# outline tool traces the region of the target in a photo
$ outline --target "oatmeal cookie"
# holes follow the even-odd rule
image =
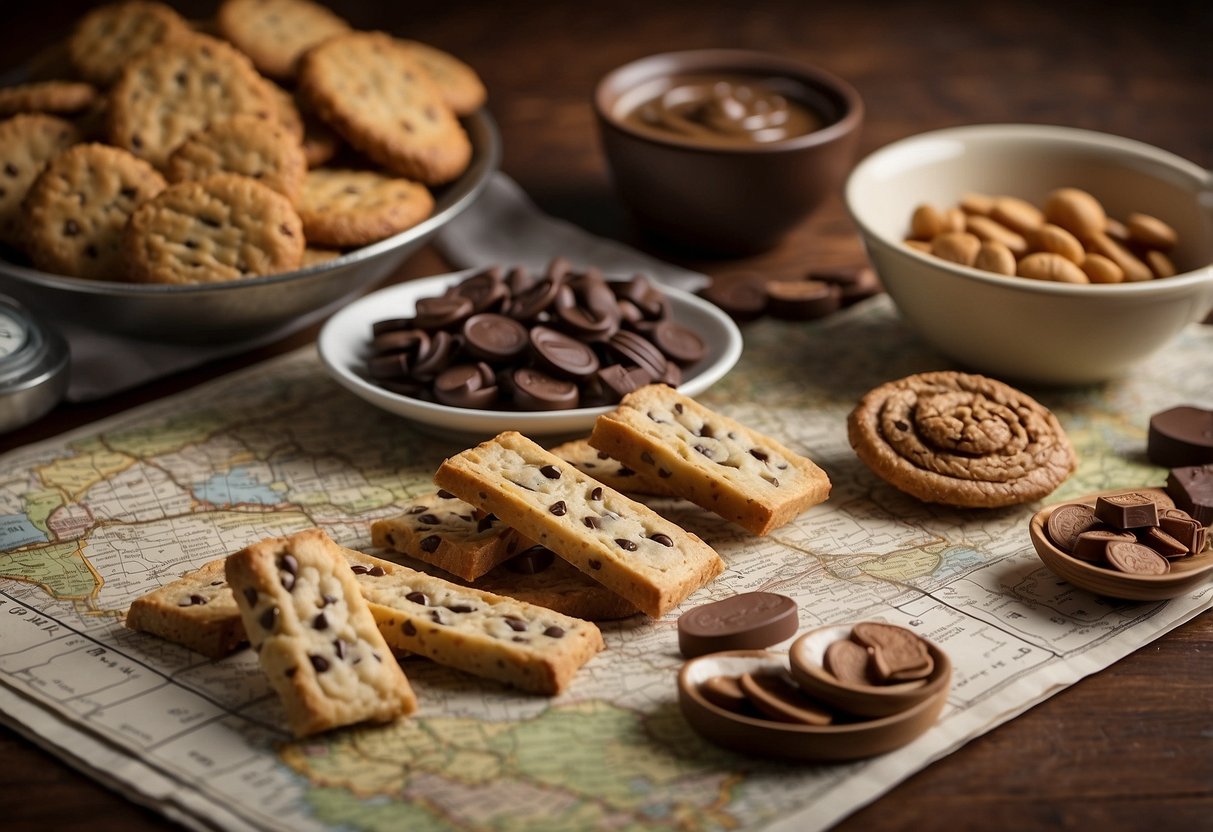
[[[1048,495],[1076,469],[1076,455],[1060,423],[1047,408],[1011,386],[987,377],[953,372],[931,372],[911,376],[882,385],[866,394],[848,418],[848,439],[859,457],[872,471],[895,487],[924,501],[964,507],[999,507],[1028,502]]]

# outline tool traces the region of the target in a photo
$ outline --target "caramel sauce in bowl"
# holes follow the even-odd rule
[[[852,164],[864,105],[851,85],[832,75],[789,58],[743,50],[703,50],[656,55],[619,67],[600,80],[594,98],[603,147],[617,191],[644,230],[676,243],[720,254],[748,254],[770,249],[840,187]]]

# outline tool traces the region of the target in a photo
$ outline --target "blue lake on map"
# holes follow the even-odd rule
[[[256,479],[254,470],[247,466],[238,466],[225,473],[217,474],[199,485],[194,486],[193,493],[197,499],[220,505],[245,504],[253,503],[273,506],[281,501],[281,495]]]
[[[0,515],[0,551],[8,550],[32,543],[48,541],[46,533],[35,527],[26,515]]]

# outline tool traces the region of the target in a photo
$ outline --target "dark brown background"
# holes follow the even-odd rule
[[[1206,2],[1144,4],[1084,2],[992,3],[910,2],[658,2],[588,0],[584,2],[335,3],[356,27],[389,29],[449,49],[473,64],[486,79],[505,145],[504,166],[546,210],[601,233],[640,243],[611,192],[588,100],[595,81],[614,66],[646,54],[684,48],[746,47],[798,57],[844,76],[858,88],[868,107],[861,152],[923,130],[967,123],[1013,121],[1060,124],[1107,131],[1153,144],[1213,167],[1213,4]],[[844,822],[839,829],[1018,830],[1047,827],[1110,830],[1213,828],[1213,621],[1206,615],[1078,684],[917,775]],[[107,791],[4,728],[0,733],[0,826],[13,830],[164,829],[171,824]],[[704,261],[680,252],[656,252],[720,277],[756,269],[780,276],[799,274],[809,267],[857,262],[863,254],[837,199],[772,253],[748,260]],[[282,344],[155,383],[98,404],[61,408],[38,424],[0,438],[0,452],[195,384],[312,338],[313,329]],[[44,1],[7,9],[0,35],[0,64],[15,66],[64,33],[88,3]],[[401,270],[401,279],[444,271],[439,257],[427,249]],[[192,18],[206,17],[213,3],[176,3]]]

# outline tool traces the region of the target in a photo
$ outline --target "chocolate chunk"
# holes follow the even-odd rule
[[[491,313],[483,313],[472,316],[464,323],[462,331],[465,341],[467,352],[478,359],[495,364],[502,364],[518,358],[527,349],[529,341],[527,329],[517,321],[503,315]]]
[[[423,606],[427,605],[428,601],[427,596],[423,593],[419,591],[413,591],[405,595],[406,600]]]
[[[436,493],[439,498],[448,500],[456,498],[456,495],[444,489],[441,489]]]
[[[317,630],[322,630],[327,629],[329,625],[327,618],[323,612],[317,614],[313,620],[313,628]]]
[[[417,632],[415,625],[410,621],[407,620],[402,623],[401,629],[403,634],[411,637],[416,636]]]
[[[595,486],[591,491],[589,498],[592,501],[598,502],[603,500],[603,489],[599,486]]]
[[[516,556],[506,562],[506,568],[518,574],[536,574],[545,570],[551,566],[554,561],[554,553],[540,545],[535,545],[521,552]]]
[[[1177,507],[1181,509],[1204,526],[1213,525],[1213,464],[1178,467],[1169,472],[1166,486],[1167,492],[1174,500]]]
[[[417,520],[419,524],[430,526],[438,525],[440,522],[439,518],[435,515],[431,513],[420,514]]]
[[[247,602],[250,607],[255,606],[258,598],[258,594],[256,589],[252,587],[246,587],[243,593]]]
[[[567,504],[563,501],[557,501],[549,506],[549,512],[555,516],[563,516],[567,514]]]
[[[673,547],[673,542],[671,538],[663,533],[658,533],[651,536],[650,539],[662,546],[669,547]]]
[[[1139,493],[1129,493],[1101,496],[1097,498],[1094,513],[1095,517],[1117,529],[1126,529],[1158,525],[1157,504],[1147,496]]]
[[[1168,468],[1188,467],[1213,463],[1213,411],[1193,406],[1179,406],[1156,414],[1150,418],[1147,442],[1147,457],[1156,465]]]
[[[276,606],[271,606],[264,611],[259,619],[259,623],[262,629],[268,632],[273,631],[280,617],[280,609]]]
[[[498,390],[494,371],[483,361],[476,364],[462,364],[449,367],[437,376],[433,383],[434,396],[440,403],[455,407],[482,409],[491,408],[498,398]]]
[[[1162,511],[1159,519],[1160,529],[1186,546],[1190,553],[1195,554],[1203,548],[1201,545],[1203,526],[1182,509],[1175,508]]]
[[[541,474],[548,479],[556,480],[561,478],[561,472],[558,466],[548,464],[543,466],[539,469]]]
[[[374,566],[368,570],[367,574],[372,577],[383,577],[386,573],[382,566]]]
[[[364,574],[369,571],[368,567],[360,564],[351,565],[351,571],[355,574]]]
[[[1105,527],[1086,530],[1077,535],[1071,552],[1072,556],[1078,559],[1093,563],[1100,563],[1106,560],[1106,552],[1108,544],[1115,541],[1128,542],[1135,542],[1136,538],[1132,533],[1113,530]]]
[[[536,411],[563,410],[577,407],[579,400],[579,391],[577,385],[569,381],[558,379],[540,371],[528,368],[523,368],[514,371],[511,376],[512,400],[521,410]]]
[[[432,553],[437,550],[441,543],[441,538],[437,535],[430,535],[419,541],[419,545],[422,550],[428,553]]]
[[[317,673],[322,673],[327,671],[330,666],[328,660],[321,656],[315,655],[309,655],[308,657],[312,666]]]
[[[464,614],[474,612],[475,608],[469,605],[463,604],[446,607],[455,613]]]
[[[553,638],[561,638],[565,633],[564,629],[555,625],[546,627],[543,634],[548,637]]]
[[[600,560],[595,559],[591,559],[587,562],[591,569],[596,570],[596,571],[602,569],[602,564]]]
[[[516,632],[523,632],[527,630],[527,624],[524,620],[511,616],[507,616],[503,619],[510,628]]]
[[[678,637],[680,652],[688,658],[718,651],[765,648],[793,636],[798,628],[797,605],[792,599],[782,595],[766,592],[749,592],[732,596],[723,600],[695,607],[682,615],[678,621]]]
[[[179,603],[179,606],[186,607],[186,606],[205,605],[208,601],[201,596],[196,594],[191,594],[190,596]]]
[[[587,527],[593,529],[600,529],[602,525],[599,517],[594,515],[590,515],[583,518],[583,524]]]
[[[772,280],[765,285],[769,297],[767,310],[772,316],[787,320],[802,321],[813,320],[827,316],[840,309],[842,293],[838,285],[816,280],[798,280],[794,281]]]
[[[600,366],[598,358],[589,346],[565,334],[545,326],[536,326],[529,332],[529,339],[536,362],[541,368],[558,378],[577,380],[585,379],[597,372]]]
[[[1171,559],[1183,557],[1191,553],[1188,545],[1169,534],[1160,527],[1150,527],[1138,530],[1137,537],[1138,542],[1150,548],[1166,558]]]
[[[638,549],[638,545],[633,541],[622,538],[617,538],[614,542],[622,549],[626,551],[635,551]]]
[[[347,650],[345,641],[339,638],[333,641],[335,654],[338,659],[343,660],[345,659]]]

